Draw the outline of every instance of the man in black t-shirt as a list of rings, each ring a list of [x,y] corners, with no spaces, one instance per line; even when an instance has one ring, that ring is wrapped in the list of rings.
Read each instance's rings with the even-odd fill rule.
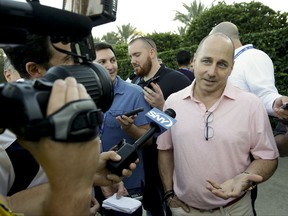
[[[192,56],[190,52],[186,50],[180,50],[176,55],[176,59],[178,67],[177,71],[178,71],[182,73],[188,77],[191,81],[193,81],[195,77],[193,72],[190,67],[192,60]]]
[[[155,107],[162,110],[164,103],[168,96],[190,85],[191,81],[186,76],[179,72],[169,68],[166,68],[165,65],[160,65],[157,56],[157,47],[153,40],[145,37],[141,37],[132,40],[128,45],[128,50],[132,65],[136,75],[132,81],[132,82],[141,86],[144,90],[144,97],[151,107]],[[147,215],[160,216],[165,215],[163,208],[163,193],[165,189],[163,189],[158,170],[158,152],[155,138],[152,145],[144,147],[143,155],[145,175],[145,184],[143,198],[143,204],[144,208],[147,212]],[[152,82],[149,86],[150,80]]]
[[[157,85],[152,85],[153,90],[149,89],[144,89],[145,98],[152,107],[156,107],[162,110],[161,103],[171,94],[180,90],[186,87],[192,83],[186,76],[175,70],[165,67],[165,65],[160,65],[157,56],[157,50],[156,45],[153,40],[144,37],[140,37],[133,40],[128,44],[128,51],[131,59],[131,63],[134,69],[136,76],[132,81],[132,83],[135,83],[143,87],[147,85],[150,79],[160,76],[158,80],[154,82]],[[163,96],[163,101],[160,98],[161,93]]]

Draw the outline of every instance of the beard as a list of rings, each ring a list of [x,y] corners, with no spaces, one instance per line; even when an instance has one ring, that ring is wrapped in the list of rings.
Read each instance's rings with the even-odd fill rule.
[[[144,66],[136,65],[134,64],[133,66],[136,74],[137,76],[142,77],[146,76],[150,73],[152,66],[152,62],[150,57],[148,55],[146,62],[142,65]]]

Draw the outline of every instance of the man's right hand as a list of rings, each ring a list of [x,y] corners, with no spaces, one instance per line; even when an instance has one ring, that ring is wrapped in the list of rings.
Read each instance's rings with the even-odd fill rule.
[[[106,186],[115,184],[121,182],[124,177],[128,177],[132,175],[132,171],[136,168],[136,163],[138,163],[139,159],[136,160],[135,163],[131,163],[129,167],[129,169],[123,169],[122,173],[122,177],[115,174],[112,174],[106,167],[107,161],[111,160],[116,161],[120,161],[121,157],[114,151],[109,151],[107,152],[101,152],[99,160],[97,165],[97,170],[94,177],[94,185],[102,186]]]

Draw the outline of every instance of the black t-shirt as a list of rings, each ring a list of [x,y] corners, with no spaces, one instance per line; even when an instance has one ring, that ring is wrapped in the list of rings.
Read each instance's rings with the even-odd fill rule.
[[[164,192],[157,164],[158,164],[158,152],[156,142],[156,138],[153,139],[153,144],[143,148],[143,156],[145,176],[145,184],[143,196],[143,205],[146,210],[150,211],[152,215],[164,215],[163,208],[163,196]],[[165,65],[161,65],[161,66],[155,75],[150,80],[158,76],[160,77],[156,83],[160,86],[165,100],[173,93],[183,89],[191,84],[191,81],[183,74],[175,70],[165,67]],[[136,76],[131,82],[143,87],[149,83],[149,80],[145,81],[140,77]]]
[[[191,81],[192,82],[193,81],[195,77],[193,71],[190,70],[185,68],[180,68],[176,71],[178,71],[182,73],[188,77]]]
[[[161,89],[165,100],[167,99],[169,95],[183,89],[191,84],[191,80],[188,78],[183,74],[175,70],[168,68],[165,67],[165,65],[161,65],[161,66],[153,78],[159,76],[159,80],[157,82]],[[146,86],[149,81],[150,80],[145,81],[140,77],[136,76],[131,82],[137,84],[142,87]]]

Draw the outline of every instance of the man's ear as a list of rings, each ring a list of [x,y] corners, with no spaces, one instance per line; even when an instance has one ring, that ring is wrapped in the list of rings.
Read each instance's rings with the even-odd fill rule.
[[[153,48],[151,48],[149,52],[150,57],[153,59],[155,59],[157,56],[156,50]]]
[[[32,79],[42,77],[46,71],[46,69],[42,66],[41,66],[38,64],[34,62],[27,62],[26,65],[26,70]]]

